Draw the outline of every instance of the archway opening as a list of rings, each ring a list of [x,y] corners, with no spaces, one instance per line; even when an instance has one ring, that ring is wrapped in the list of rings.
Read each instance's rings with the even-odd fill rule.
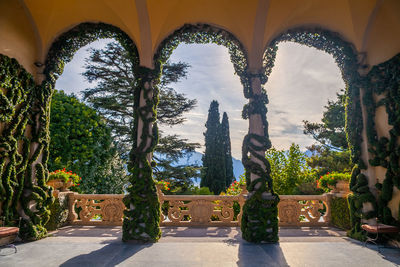
[[[362,55],[357,55],[356,51],[353,45],[347,42],[336,33],[319,29],[311,29],[297,28],[283,33],[271,42],[264,55],[264,66],[267,77],[271,72],[273,67],[277,49],[277,45],[281,42],[285,42],[289,41],[294,42],[319,49],[332,55],[340,70],[347,89],[344,94],[345,108],[345,131],[352,165],[354,164],[350,177],[348,179],[350,183],[350,190],[354,192],[348,196],[350,223],[350,235],[356,238],[360,236],[361,230],[361,220],[373,218],[376,214],[377,208],[375,198],[368,188],[368,182],[364,173],[367,168],[366,162],[361,157],[361,149],[363,125],[362,109],[361,108],[362,96],[361,92],[364,85],[363,79],[360,74],[367,66],[364,65]],[[368,211],[363,208],[365,203],[370,203]]]

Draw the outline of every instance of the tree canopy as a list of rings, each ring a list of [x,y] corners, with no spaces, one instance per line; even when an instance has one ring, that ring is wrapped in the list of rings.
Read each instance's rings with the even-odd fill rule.
[[[107,119],[107,124],[112,128],[112,132],[120,152],[124,157],[131,151],[134,113],[133,108],[134,91],[137,81],[133,71],[133,66],[127,53],[118,42],[112,41],[103,49],[90,48],[90,56],[86,60],[85,71],[82,75],[90,82],[95,82],[95,87],[86,89],[83,93],[83,99]],[[189,99],[183,94],[177,92],[169,85],[186,77],[189,65],[181,62],[174,63],[168,62],[163,67],[159,87],[160,91],[157,112],[157,120],[159,124],[171,126],[183,123],[185,119],[184,114],[194,108],[197,101],[193,99]],[[176,161],[186,153],[193,151],[200,144],[188,142],[176,135],[165,136],[160,132],[159,143],[155,149],[154,158],[158,166],[154,169],[155,179],[165,179],[169,177],[175,181],[172,185],[188,186],[191,182],[191,178],[196,176],[198,166],[189,166],[182,169],[176,166]]]
[[[224,112],[221,124],[221,136],[223,144],[224,155],[225,159],[225,171],[226,183],[226,187],[229,187],[231,184],[235,179],[233,172],[233,165],[231,151],[231,144],[229,126],[229,121],[228,116],[226,112]]]
[[[340,90],[335,101],[328,100],[328,103],[325,107],[321,123],[313,123],[308,121],[304,121],[304,134],[311,135],[317,143],[307,148],[313,153],[307,160],[309,166],[318,170],[318,175],[323,175],[329,172],[350,172],[352,168],[352,165],[350,161],[350,152],[348,147],[345,129],[345,103],[346,95],[344,90]]]
[[[227,188],[226,181],[226,172],[225,159],[224,144],[221,132],[219,105],[217,101],[213,100],[210,105],[207,121],[205,125],[206,127],[206,132],[204,133],[205,139],[205,151],[202,159],[203,165],[200,187],[207,187],[215,194],[219,194]]]
[[[315,182],[316,176],[306,162],[307,157],[304,153],[300,151],[299,145],[292,143],[288,151],[278,150],[274,148],[269,149],[266,153],[266,157],[270,163],[271,171],[271,176],[273,180],[274,191],[278,194],[283,195],[289,195],[294,194],[297,187],[304,183],[309,182]]]
[[[50,171],[65,168],[77,173],[82,177],[82,181],[79,187],[80,191],[86,193],[122,193],[123,186],[127,181],[126,173],[122,162],[113,143],[113,138],[111,134],[111,129],[107,125],[105,119],[94,109],[79,101],[75,96],[66,94],[62,91],[55,91],[52,98],[51,106],[50,129],[50,140],[48,167]]]

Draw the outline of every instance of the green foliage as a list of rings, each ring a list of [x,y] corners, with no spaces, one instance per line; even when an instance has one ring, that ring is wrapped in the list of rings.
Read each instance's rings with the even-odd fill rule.
[[[207,187],[204,187],[190,186],[187,190],[178,194],[189,195],[214,195],[214,193],[210,191],[211,190]]]
[[[306,159],[307,165],[316,170],[318,175],[319,176],[323,175],[329,172],[351,172],[353,164],[351,162],[351,155],[350,150],[338,151],[321,146],[317,145],[313,145],[307,149],[312,152],[312,155]]]
[[[138,84],[135,62],[130,59],[129,54],[119,43],[114,41],[107,44],[104,49],[91,49],[90,56],[86,61],[86,70],[82,75],[90,82],[98,83],[94,88],[89,88],[84,91],[83,98],[105,118],[112,131],[115,142],[121,155],[125,157],[132,148],[133,141],[131,134],[134,130],[134,102],[133,90]],[[171,188],[180,187],[187,188],[191,182],[191,178],[198,176],[196,166],[176,166],[176,162],[186,154],[195,150],[200,145],[180,138],[176,135],[160,136],[159,142],[155,149],[154,159],[158,166],[154,169],[155,179],[171,181]],[[175,63],[166,62],[163,66],[159,84],[159,103],[157,107],[157,119],[158,123],[171,126],[185,122],[184,113],[194,108],[197,100],[192,100],[170,88],[169,85],[186,77],[189,65],[181,62]]]
[[[71,171],[66,171],[65,168],[61,170],[55,170],[54,172],[50,172],[49,175],[48,181],[52,180],[56,180],[58,179],[66,183],[70,181],[75,185],[78,185],[81,179],[79,176]]]
[[[144,84],[158,79],[160,75],[161,71],[159,67],[154,71],[144,68],[138,67],[139,61],[137,49],[132,40],[123,32],[119,29],[113,26],[101,23],[82,23],[58,37],[49,50],[46,61],[44,72],[46,78],[38,91],[48,93],[40,99],[50,100],[51,92],[54,87],[56,80],[63,70],[64,65],[71,60],[74,53],[80,48],[95,40],[102,38],[115,38],[127,52],[132,65],[135,70],[135,76],[138,77],[136,86],[132,89],[135,116],[133,122],[137,129],[139,118],[144,122],[142,136],[142,142],[137,143],[137,131],[131,132],[133,143],[128,169],[131,174],[129,178],[131,186],[128,190],[128,194],[124,199],[124,203],[128,209],[124,211],[125,216],[123,224],[123,241],[134,239],[145,241],[157,241],[161,234],[159,227],[160,208],[153,179],[151,166],[146,157],[148,153],[152,152],[157,141],[158,132],[157,127],[153,127],[153,131],[149,133],[150,125],[156,119],[156,108],[158,101],[158,90],[149,86],[147,90]],[[145,97],[146,105],[139,108],[139,101],[141,93]],[[147,140],[148,136],[151,141],[151,146],[147,147]],[[43,163],[47,162],[48,154],[43,157]],[[44,117],[43,121],[48,124],[48,117]],[[49,106],[42,103],[41,103],[48,111]],[[41,230],[40,225],[34,230]],[[48,130],[45,130],[46,135]]]
[[[239,177],[239,181],[235,181],[228,187],[226,191],[226,195],[232,195],[230,196],[239,195],[242,191],[242,186],[246,185],[246,181],[245,174],[243,174]]]
[[[323,189],[327,191],[331,191],[330,190],[329,186],[335,186],[339,180],[350,182],[351,174],[349,173],[345,173],[331,172],[333,173],[328,173],[322,176],[320,176],[320,178],[318,181],[318,187]]]
[[[310,135],[319,143],[307,148],[313,153],[311,157],[306,160],[309,166],[318,170],[318,176],[323,175],[329,172],[350,172],[353,166],[351,162],[351,154],[347,144],[345,128],[345,114],[346,92],[342,89],[337,95],[337,101],[328,101],[328,103],[323,114],[322,123],[312,123],[304,120],[304,134]]]
[[[348,202],[347,198],[341,198],[333,197],[331,200],[330,208],[331,216],[331,223],[335,226],[342,229],[346,230],[350,230],[351,229],[350,218],[350,214],[349,209]]]
[[[50,132],[51,141],[49,150],[50,154],[48,162],[48,168],[53,171],[59,169],[66,168],[80,174],[83,178],[79,188],[81,193],[116,194],[123,193],[123,185],[127,183],[128,178],[124,166],[124,162],[120,159],[117,149],[114,145],[110,127],[108,127],[103,117],[98,114],[96,110],[79,101],[75,96],[66,94],[62,91],[55,91],[52,98],[51,109]]]
[[[316,48],[326,52],[332,55],[341,70],[343,79],[346,84],[346,98],[345,129],[347,139],[351,153],[351,160],[353,164],[357,164],[357,166],[353,171],[353,183],[360,185],[364,181],[364,177],[360,176],[360,168],[365,170],[366,166],[361,157],[361,149],[363,122],[361,107],[360,90],[364,82],[358,71],[366,67],[358,61],[356,50],[352,44],[343,40],[339,34],[321,29],[315,29],[309,30],[302,28],[298,28],[289,30],[279,36],[271,42],[264,55],[264,66],[266,81],[273,68],[277,49],[277,43],[284,41],[290,41]],[[350,205],[352,229],[352,236],[359,235],[360,231],[359,219],[362,213],[360,203],[365,200],[362,194],[356,193],[349,200]],[[368,187],[363,188],[365,194],[370,193]],[[372,197],[370,200],[375,203],[375,201]]]
[[[170,182],[172,191],[177,192],[183,192],[189,188],[192,184],[192,177],[199,177],[200,166],[194,164],[190,165],[186,164],[176,164],[177,161],[188,153],[194,152],[196,148],[201,146],[197,143],[191,143],[186,139],[181,139],[174,135],[169,135],[160,138],[159,144],[156,148],[156,152],[153,154],[153,158],[158,164],[153,168],[154,172],[154,178],[158,181],[164,180]]]
[[[224,155],[225,159],[225,169],[226,187],[230,186],[230,185],[235,179],[233,172],[233,165],[231,151],[231,144],[229,128],[229,121],[226,111],[225,113],[224,111],[223,116],[221,123],[221,136],[223,144]]]
[[[256,134],[249,134],[244,138],[243,145],[242,162],[247,170],[246,174],[246,178],[249,191],[254,191],[250,198],[246,203],[243,214],[241,228],[245,239],[249,241],[258,242],[264,241],[275,242],[278,240],[277,232],[278,228],[277,213],[277,204],[279,200],[278,196],[273,193],[272,184],[272,180],[269,176],[268,162],[264,157],[260,155],[260,151],[264,151],[270,147],[270,143],[268,135],[268,124],[266,118],[267,109],[265,105],[269,103],[264,90],[261,95],[255,95],[252,89],[252,79],[260,79],[262,83],[265,83],[272,68],[266,69],[265,73],[253,73],[249,71],[246,51],[238,40],[230,33],[220,29],[204,24],[200,24],[192,25],[186,24],[176,31],[161,43],[154,58],[155,63],[164,64],[168,59],[174,50],[181,42],[188,43],[214,43],[219,45],[223,45],[228,48],[235,71],[240,78],[244,91],[244,96],[252,101],[244,107],[242,112],[243,118],[247,119],[250,115],[255,114],[260,115],[264,131],[261,136]],[[250,156],[258,159],[263,165],[254,162],[250,160]],[[267,199],[261,195],[272,192],[272,196]],[[260,177],[253,181],[249,181],[252,174]],[[254,145],[250,140],[255,139],[260,145]],[[277,51],[274,47],[268,51]],[[259,185],[255,191],[255,184],[261,184]],[[266,56],[267,59],[274,57]],[[259,208],[268,206],[269,208]],[[266,171],[263,166],[266,166]]]
[[[380,166],[386,168],[386,171],[383,183],[376,183],[378,191],[377,212],[378,218],[382,223],[392,225],[398,225],[398,223],[392,215],[388,205],[392,198],[394,186],[400,189],[400,146],[398,142],[400,135],[400,94],[399,90],[400,86],[400,54],[398,54],[391,59],[372,68],[367,77],[366,88],[363,100],[366,106],[367,115],[367,136],[369,145],[368,150],[372,157],[368,162],[373,166]],[[379,137],[375,128],[375,112],[378,107],[384,107],[388,115],[387,123],[391,126],[389,133],[389,137]]]
[[[303,121],[304,125],[304,134],[310,135],[319,143],[324,147],[337,150],[339,149],[343,151],[347,149],[348,145],[346,140],[345,125],[345,104],[346,98],[345,91],[341,90],[337,95],[337,100],[335,101],[328,100],[328,104],[325,107],[326,110],[323,112],[322,123],[314,123],[307,121]]]
[[[0,122],[1,126],[0,147],[0,200],[2,209],[0,216],[5,218],[5,224],[17,226],[20,216],[24,214],[21,224],[20,235],[23,239],[34,240],[46,236],[47,232],[44,226],[48,220],[50,212],[48,207],[53,202],[52,189],[46,185],[47,177],[46,161],[48,156],[48,127],[47,123],[50,91],[45,88],[38,88],[35,84],[33,78],[16,60],[0,54]],[[25,134],[28,129],[34,129],[29,136]],[[31,209],[32,203],[35,203],[35,209]]]
[[[295,190],[299,186],[304,182],[311,182],[315,181],[316,176],[314,172],[307,166],[306,161],[306,155],[300,151],[299,145],[292,143],[288,151],[282,150],[277,150],[274,148],[269,149],[266,153],[266,157],[270,164],[271,172],[271,176],[273,180],[274,188],[275,192],[281,195],[290,195],[294,194]]]
[[[144,67],[138,67],[136,72],[138,79],[138,83],[135,89],[134,102],[134,124],[133,129],[138,129],[139,120],[143,123],[141,137],[138,141],[138,132],[133,130],[132,135],[133,143],[129,161],[128,170],[131,174],[129,178],[130,185],[127,189],[128,194],[124,197],[123,202],[127,208],[124,212],[123,229],[123,241],[134,240],[140,240],[146,242],[156,242],[161,236],[161,231],[159,226],[161,209],[153,177],[152,163],[148,159],[148,154],[153,152],[155,147],[158,142],[158,130],[156,122],[158,98],[158,89],[155,85],[159,80],[161,73],[160,66],[156,66],[155,71]],[[145,100],[145,105],[140,106],[140,98],[141,94]]]
[[[349,236],[357,239],[362,240],[365,236],[365,232],[361,228],[361,220],[375,218],[377,215],[377,206],[375,197],[370,191],[368,185],[368,180],[366,176],[361,173],[361,169],[356,164],[352,171],[350,182],[350,190],[354,193],[349,195],[348,196],[348,200],[350,212],[350,220],[352,228],[348,233]],[[373,208],[370,212],[363,212],[363,205],[368,202],[372,204]]]
[[[66,225],[68,217],[69,210],[68,203],[68,199],[65,194],[60,193],[53,203],[49,206],[50,212],[50,218],[48,222],[46,223],[45,227],[48,231],[52,231],[57,229],[65,225]]]
[[[205,139],[205,152],[202,159],[203,163],[203,167],[201,177],[201,181],[200,186],[202,187],[206,186],[213,192],[217,195],[226,189],[226,176],[225,159],[224,140],[222,135],[221,128],[219,110],[218,111],[219,105],[215,100],[211,102],[210,107],[208,112],[208,116],[206,124],[206,132],[204,133]]]

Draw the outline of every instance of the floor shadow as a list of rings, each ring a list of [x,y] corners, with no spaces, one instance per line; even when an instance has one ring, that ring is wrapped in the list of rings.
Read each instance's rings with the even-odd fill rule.
[[[260,266],[267,266],[271,267],[280,266],[289,266],[285,258],[282,250],[279,243],[263,244],[258,244],[250,243],[245,241],[241,241],[239,245],[237,266],[250,266],[255,267]]]
[[[91,252],[87,254],[78,255],[68,260],[59,266],[67,267],[84,266],[115,266],[123,262],[141,250],[152,246],[152,243],[145,243],[147,244],[139,243],[130,243],[114,242],[108,244],[100,249]]]
[[[366,249],[372,250],[376,252],[381,255],[382,258],[395,264],[399,266],[400,264],[400,248],[395,247],[382,243],[379,244],[379,250],[377,245],[371,243],[367,243],[365,247],[364,242],[359,241],[354,239],[348,238],[348,241],[354,244],[365,248]]]
[[[162,237],[213,237],[228,238],[232,238],[236,236],[240,233],[240,227],[162,227]]]
[[[66,226],[50,233],[50,236],[57,237],[108,237],[121,238],[122,236],[122,227],[120,226],[110,227],[111,226],[106,227],[94,226]]]
[[[280,227],[279,230],[279,236],[282,237],[310,237],[314,236],[323,237],[345,237],[346,235],[346,231],[337,228],[331,227]]]

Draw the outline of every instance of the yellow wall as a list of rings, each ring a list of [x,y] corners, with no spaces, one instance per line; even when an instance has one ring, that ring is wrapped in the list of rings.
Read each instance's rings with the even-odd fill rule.
[[[377,13],[376,18],[372,24],[366,43],[366,51],[368,56],[369,64],[373,66],[388,60],[400,52],[400,0],[386,0]]]
[[[36,61],[44,61],[49,48],[56,37],[82,22],[104,22],[118,27],[129,35],[137,45],[142,63],[151,66],[151,59],[159,44],[174,31],[186,23],[207,23],[227,30],[239,39],[249,54],[249,58],[255,61],[262,55],[263,51],[274,38],[288,29],[302,26],[307,27],[318,27],[337,32],[346,40],[354,44],[358,52],[367,52],[367,61],[371,66],[386,61],[400,52],[400,0],[229,0],[85,0],[0,0],[0,53],[16,58],[29,72],[35,74],[36,70],[33,64]],[[378,110],[376,120],[377,130],[380,135],[388,135],[388,126],[385,121],[386,115],[384,110]],[[400,194],[397,190],[390,205],[394,214],[397,214]],[[384,174],[384,170],[375,169],[378,180]]]
[[[36,44],[37,44],[34,32],[30,22],[23,8],[19,3],[19,1],[11,0],[0,0],[0,53],[8,56],[12,58],[16,58],[21,65],[23,65],[26,70],[33,74],[36,72],[35,68],[33,64],[36,60],[37,48]]]
[[[81,1],[77,0],[70,0],[66,1],[62,0],[26,0],[25,2],[33,17],[37,26],[41,38],[43,51],[48,51],[54,39],[62,33],[79,24],[85,22],[101,22],[113,25],[119,28],[129,35],[137,45],[140,41],[139,28],[138,24],[136,6],[133,1],[119,0],[85,0]]]

